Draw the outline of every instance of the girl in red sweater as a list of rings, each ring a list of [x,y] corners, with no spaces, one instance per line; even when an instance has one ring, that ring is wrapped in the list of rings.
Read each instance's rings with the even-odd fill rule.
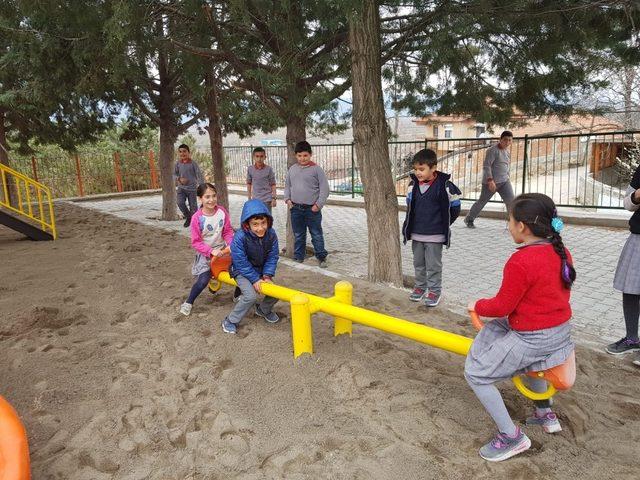
[[[465,365],[465,378],[498,427],[498,434],[480,449],[480,456],[490,461],[502,461],[528,449],[532,442],[511,419],[495,383],[529,371],[545,370],[564,363],[574,349],[570,334],[570,289],[576,277],[571,256],[564,246],[560,234],[563,225],[552,200],[546,195],[533,193],[518,196],[510,206],[509,231],[515,243],[521,245],[505,264],[502,285],[495,297],[469,303],[469,310],[475,310],[480,316],[496,318],[486,324],[476,337],[468,354]],[[557,417],[551,410],[551,400],[533,402],[537,405],[534,414],[526,420],[526,425],[540,425],[548,433],[562,431]],[[533,391],[544,392],[547,388],[545,380],[527,377],[529,385]]]

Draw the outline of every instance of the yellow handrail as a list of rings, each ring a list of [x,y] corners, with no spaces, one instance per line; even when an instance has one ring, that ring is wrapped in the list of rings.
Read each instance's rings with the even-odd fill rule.
[[[37,181],[3,164],[0,164],[0,176],[2,183],[2,190],[3,196],[0,200],[0,206],[34,222],[44,231],[50,233],[54,239],[57,238],[57,234],[53,206],[52,196],[49,188]],[[11,200],[11,194],[14,190],[17,198],[17,204]],[[32,204],[34,201],[38,207],[35,212]],[[32,196],[31,189],[35,192],[35,196]],[[48,219],[45,213],[45,210],[48,214]],[[26,203],[23,201],[26,196]]]

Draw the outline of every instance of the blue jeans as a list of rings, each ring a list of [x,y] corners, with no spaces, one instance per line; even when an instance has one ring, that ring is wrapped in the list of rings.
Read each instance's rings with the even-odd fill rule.
[[[241,292],[237,302],[232,310],[228,315],[226,320],[237,325],[248,312],[256,303],[259,295],[255,290],[252,283],[248,279],[241,275],[237,275],[235,279]],[[275,297],[264,296],[263,300],[259,304],[261,311],[266,314],[271,313],[273,306],[279,301]]]
[[[306,240],[306,232],[308,227],[316,258],[320,261],[324,261],[329,253],[325,250],[322,226],[322,215],[321,211],[315,212],[311,211],[311,206],[307,205],[293,204],[290,211],[292,228],[295,238],[294,258],[298,260],[304,260],[305,256]]]

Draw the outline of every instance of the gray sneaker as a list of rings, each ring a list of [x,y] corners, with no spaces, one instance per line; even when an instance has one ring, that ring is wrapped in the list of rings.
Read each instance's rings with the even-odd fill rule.
[[[438,305],[441,299],[441,293],[437,293],[433,292],[430,291],[424,298],[424,305],[428,307],[434,307]]]
[[[409,300],[412,301],[417,302],[423,299],[426,293],[427,292],[423,289],[416,287],[409,296]]]
[[[506,435],[499,433],[488,443],[482,447],[479,451],[480,456],[484,459],[489,461],[496,462],[502,461],[512,457],[529,449],[531,445],[530,439],[518,428],[516,438],[511,438]]]
[[[328,265],[326,260],[323,260],[319,261],[319,267],[325,269],[323,268],[328,268]]]
[[[464,223],[468,228],[472,229],[476,228],[473,220],[468,220],[466,216],[464,219]]]
[[[272,311],[267,314],[264,313],[261,309],[259,305],[255,305],[255,314],[260,317],[264,318],[266,322],[271,323],[276,323],[280,320],[278,315],[274,312]]]
[[[640,340],[633,340],[625,337],[620,340],[614,343],[608,345],[605,349],[606,352],[613,355],[620,355],[636,351],[640,351]]]
[[[561,425],[556,414],[552,412],[546,413],[543,417],[538,417],[535,413],[526,419],[525,424],[528,426],[541,426],[546,433],[556,433],[562,431]]]

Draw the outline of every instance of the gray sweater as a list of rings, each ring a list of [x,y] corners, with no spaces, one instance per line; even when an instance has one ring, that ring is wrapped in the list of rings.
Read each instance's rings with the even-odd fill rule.
[[[503,183],[509,180],[509,174],[510,154],[508,149],[499,149],[497,144],[487,149],[483,165],[483,174],[482,183],[484,184],[488,183],[488,179],[492,178],[495,183],[498,184]]]
[[[285,182],[284,197],[285,202],[290,199],[293,203],[311,205],[315,204],[321,208],[324,206],[329,195],[329,185],[323,169],[319,166],[315,164],[302,167],[300,164],[294,164],[288,170]]]
[[[177,161],[174,169],[174,182],[179,177],[183,177],[188,179],[188,184],[186,185],[178,184],[176,188],[188,191],[196,191],[198,185],[204,182],[204,178],[198,165],[193,159],[192,162],[184,163]]]

